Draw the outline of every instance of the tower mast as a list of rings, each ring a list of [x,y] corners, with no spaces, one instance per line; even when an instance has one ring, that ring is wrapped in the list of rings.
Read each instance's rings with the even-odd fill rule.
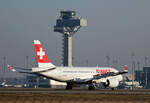
[[[59,19],[56,20],[56,25],[54,27],[54,32],[58,32],[62,34],[63,34],[63,60],[62,64],[65,66],[72,66],[72,38],[75,33],[83,26],[86,26],[87,24],[87,20],[85,19],[80,18],[76,16],[76,12],[74,11],[62,11],[61,10]]]

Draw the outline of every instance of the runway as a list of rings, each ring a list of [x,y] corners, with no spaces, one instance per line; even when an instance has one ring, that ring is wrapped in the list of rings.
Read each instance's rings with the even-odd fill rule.
[[[112,90],[102,89],[98,89],[90,91],[86,89],[78,89],[78,88],[70,90],[61,89],[57,89],[43,88],[0,88],[0,94],[11,94],[15,93],[14,94],[20,93],[24,94],[22,93],[26,93],[41,94],[145,94],[150,95],[150,90],[140,89],[142,90]]]
[[[0,88],[0,103],[150,103],[150,90],[132,90],[134,91],[126,90],[113,90],[115,91],[109,90],[98,90],[90,91],[86,89],[80,89],[76,88],[72,90],[56,89],[49,89],[41,88],[37,89],[25,88]]]

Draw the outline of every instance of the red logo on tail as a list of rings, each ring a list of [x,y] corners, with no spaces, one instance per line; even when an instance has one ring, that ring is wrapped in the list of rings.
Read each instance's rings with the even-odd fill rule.
[[[126,64],[124,67],[124,71],[128,71],[128,68]]]
[[[36,54],[38,63],[50,63],[50,61],[47,55],[40,42],[38,41],[34,41],[35,45]]]

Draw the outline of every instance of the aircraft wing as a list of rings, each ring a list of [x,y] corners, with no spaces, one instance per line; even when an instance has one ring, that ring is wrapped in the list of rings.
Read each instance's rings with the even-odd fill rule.
[[[32,72],[32,69],[29,69],[20,67],[16,67],[8,65],[8,69],[9,69],[14,72],[23,73],[31,74],[35,74],[36,73]]]
[[[77,78],[73,80],[69,80],[68,82],[71,82],[79,84],[86,84],[91,83],[93,78],[83,79]]]
[[[85,79],[76,78],[75,80],[70,80],[69,82],[81,83],[85,84],[83,83],[90,83],[95,81],[96,80],[102,79],[101,83],[102,82],[107,82],[105,80],[105,78],[110,77],[111,77],[123,74],[128,73],[128,71],[127,66],[124,66],[124,71],[119,72],[115,73],[114,72],[110,72],[103,74],[101,74],[93,75],[93,78],[89,78]],[[104,81],[103,80],[104,78]]]

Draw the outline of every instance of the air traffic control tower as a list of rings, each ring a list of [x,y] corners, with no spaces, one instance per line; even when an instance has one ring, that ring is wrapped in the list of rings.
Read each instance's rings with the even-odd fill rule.
[[[54,32],[58,32],[62,34],[63,34],[63,63],[61,63],[65,66],[72,66],[72,36],[83,26],[87,26],[87,20],[82,18],[80,18],[76,16],[76,12],[74,11],[60,11],[60,16],[56,21],[56,25],[54,27]]]

